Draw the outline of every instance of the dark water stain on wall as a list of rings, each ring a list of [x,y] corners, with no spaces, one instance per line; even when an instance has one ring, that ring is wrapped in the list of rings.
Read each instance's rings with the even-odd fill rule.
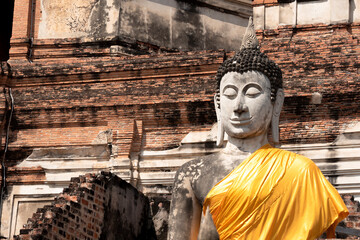
[[[211,124],[215,122],[216,120],[215,112],[213,102],[209,102],[195,101],[196,102],[191,102],[187,103],[186,108],[188,121],[193,124]]]
[[[284,105],[288,108],[290,112],[295,114],[300,117],[304,116],[306,113],[305,111],[310,102],[310,99],[306,96],[295,96],[293,97],[289,97],[285,98],[285,100]]]
[[[133,38],[137,40],[143,41],[147,41],[148,39],[148,31],[146,21],[146,17],[144,13],[144,9],[141,6],[137,5],[128,5],[124,4],[120,6],[119,27],[119,35],[128,37]]]
[[[169,46],[170,42],[170,26],[168,21],[163,17],[151,12],[147,12],[148,16],[147,22],[149,35],[149,42],[156,45],[161,46]]]
[[[226,37],[228,32],[233,30],[228,25],[224,25],[225,36],[213,28],[213,26],[205,21],[203,17],[207,17],[223,23],[222,18],[228,19],[227,13],[221,12],[220,20],[216,18],[218,13],[214,14],[212,11],[219,12],[218,9],[211,9],[209,13],[209,7],[198,1],[180,0],[173,0],[169,1],[163,0],[146,1],[120,0],[115,0],[112,8],[120,10],[117,19],[110,19],[115,16],[109,16],[110,7],[102,2],[106,0],[99,0],[91,15],[91,35],[98,37],[109,36],[111,33],[106,33],[106,25],[113,24],[116,32],[112,33],[121,37],[129,38],[148,43],[161,47],[170,48],[175,48],[179,50],[193,50],[216,49],[221,48],[231,50],[239,44],[236,39]],[[237,24],[240,17],[237,16],[227,23]],[[153,9],[157,7],[157,3],[160,9]],[[234,23],[234,19],[237,19]]]
[[[106,23],[110,21],[108,14],[106,10],[107,6],[107,4],[106,0],[99,0],[94,6],[90,15],[90,34],[94,37],[102,37],[107,35],[106,27]]]
[[[172,42],[174,46],[179,46],[180,49],[190,49],[188,50],[203,49],[204,29],[203,24],[202,24],[199,12],[196,5],[196,1],[183,1],[177,0],[178,8],[173,18],[172,31],[173,31],[172,38]]]
[[[334,185],[337,183],[338,173],[337,175],[337,170],[338,168],[336,163],[340,161],[340,159],[336,157],[336,153],[334,148],[328,148],[328,150],[330,153],[330,154],[329,158],[326,159],[326,163],[328,163],[328,165],[326,165],[324,170],[328,172],[328,176],[327,177],[330,183]]]

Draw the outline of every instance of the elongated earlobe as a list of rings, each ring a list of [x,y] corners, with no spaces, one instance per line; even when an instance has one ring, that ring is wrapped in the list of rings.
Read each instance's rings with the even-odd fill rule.
[[[271,125],[272,135],[274,143],[275,146],[279,145],[279,123],[280,113],[283,105],[284,99],[284,94],[283,89],[278,89],[277,92],[276,98],[273,111]]]
[[[216,144],[219,148],[220,147],[223,145],[224,139],[224,130],[223,125],[221,121],[220,106],[219,100],[219,95],[217,92],[214,97],[214,102],[216,113],[218,126],[217,124],[217,137]]]
[[[220,147],[223,145],[224,139],[224,131],[223,126],[221,122],[222,121],[218,121],[218,130],[216,144],[219,148]]]

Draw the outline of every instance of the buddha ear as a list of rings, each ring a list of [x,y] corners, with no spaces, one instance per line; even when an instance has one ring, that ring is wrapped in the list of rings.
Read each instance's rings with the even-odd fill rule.
[[[278,88],[276,98],[273,109],[271,125],[273,141],[275,146],[279,145],[279,122],[280,114],[284,101],[284,92],[282,88]]]
[[[216,145],[219,147],[223,145],[224,139],[224,130],[223,125],[221,121],[221,117],[220,102],[220,94],[217,92],[214,96],[214,103],[216,112],[217,120],[217,136]]]

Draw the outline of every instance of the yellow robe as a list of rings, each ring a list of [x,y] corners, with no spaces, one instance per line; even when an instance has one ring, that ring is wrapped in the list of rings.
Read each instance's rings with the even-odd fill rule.
[[[237,239],[255,240],[269,239],[284,240],[313,239],[318,237],[330,227],[333,231],[338,223],[348,215],[348,210],[335,188],[329,183],[315,164],[309,158],[284,150],[274,148],[267,144],[255,152],[216,185],[212,189],[208,194],[204,202],[203,208],[204,214],[208,206],[221,240],[226,239]]]

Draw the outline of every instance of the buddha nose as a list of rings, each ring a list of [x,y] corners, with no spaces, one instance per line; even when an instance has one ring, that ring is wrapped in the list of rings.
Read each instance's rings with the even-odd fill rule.
[[[236,103],[234,111],[237,112],[241,113],[242,112],[248,111],[248,108],[244,100],[245,99],[239,98],[238,97],[238,101]]]
[[[234,112],[239,112],[239,113],[248,111],[248,109],[247,105],[243,102],[239,101],[235,106]]]

